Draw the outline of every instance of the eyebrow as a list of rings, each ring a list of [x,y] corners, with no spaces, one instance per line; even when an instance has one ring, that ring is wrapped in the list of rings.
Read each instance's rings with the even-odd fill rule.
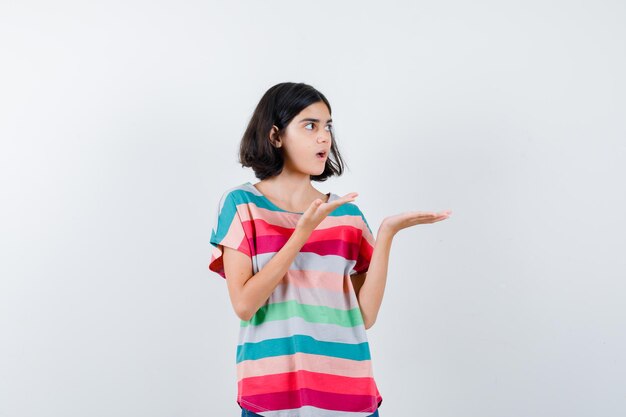
[[[307,118],[300,120],[300,123],[308,121],[312,122],[316,122],[319,123],[320,121],[319,119],[311,118]],[[327,122],[328,123],[332,122],[332,118],[330,119],[328,119]]]

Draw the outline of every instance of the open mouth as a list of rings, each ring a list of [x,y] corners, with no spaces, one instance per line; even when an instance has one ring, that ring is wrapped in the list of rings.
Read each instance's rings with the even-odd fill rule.
[[[323,152],[319,152],[316,154],[318,158],[323,159],[325,159],[327,155],[325,151],[321,151]]]

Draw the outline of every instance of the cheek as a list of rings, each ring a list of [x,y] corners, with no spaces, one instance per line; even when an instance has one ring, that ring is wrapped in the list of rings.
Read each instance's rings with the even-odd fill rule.
[[[301,146],[293,146],[291,150],[290,154],[297,158],[301,160],[305,160],[310,158],[310,157],[314,151],[311,147],[303,145],[299,145]]]
[[[285,152],[289,155],[289,159],[294,166],[306,166],[310,165],[311,161],[314,161],[313,157],[314,150],[308,147],[302,146],[292,146],[288,148],[290,149],[285,148]]]

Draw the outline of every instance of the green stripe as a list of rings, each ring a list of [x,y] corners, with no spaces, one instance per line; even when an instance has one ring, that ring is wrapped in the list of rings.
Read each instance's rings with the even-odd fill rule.
[[[348,310],[337,309],[325,306],[318,306],[298,303],[295,299],[287,302],[274,303],[261,307],[249,321],[241,321],[241,327],[246,327],[249,325],[259,325],[267,321],[282,320],[288,319],[292,317],[301,317],[308,322],[334,324],[346,327],[352,327],[363,324],[362,316],[359,307]]]

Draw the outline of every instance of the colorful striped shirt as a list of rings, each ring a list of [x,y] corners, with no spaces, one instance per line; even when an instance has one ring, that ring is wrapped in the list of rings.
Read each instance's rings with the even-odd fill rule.
[[[374,378],[366,330],[350,275],[368,271],[375,241],[373,234],[361,210],[353,203],[344,203],[333,211],[317,226],[299,252],[282,280],[275,288],[268,299],[248,322],[241,320],[236,355],[236,364],[238,391],[236,400],[239,406],[263,416],[280,417],[366,417],[374,413],[383,401]],[[226,278],[223,266],[223,245],[238,250],[251,258],[253,273],[258,273],[289,239],[302,213],[287,211],[276,206],[251,183],[247,182],[226,190],[220,199],[210,240],[213,245],[209,269]],[[341,197],[333,193],[328,193],[329,202]]]

